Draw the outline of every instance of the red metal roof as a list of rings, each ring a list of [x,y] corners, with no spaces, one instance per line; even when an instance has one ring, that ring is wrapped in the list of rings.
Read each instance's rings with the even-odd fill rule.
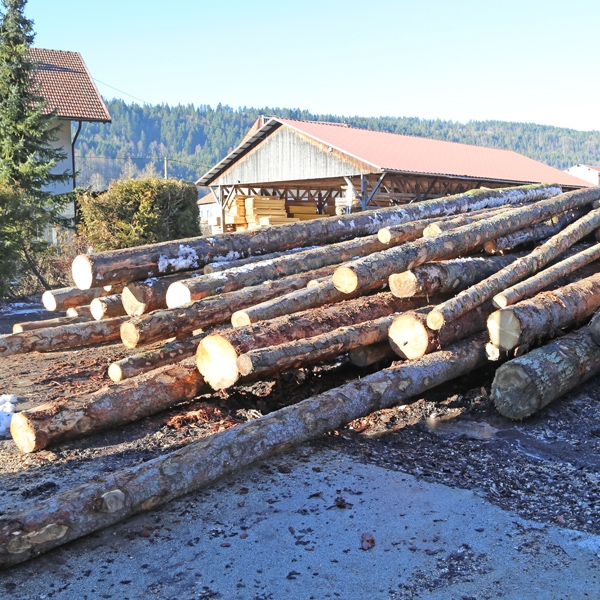
[[[405,135],[361,129],[330,123],[310,122],[276,118],[279,122],[373,166],[382,171],[398,171],[407,173],[463,177],[521,183],[548,182],[567,186],[592,187],[590,183],[513,151]]]
[[[29,48],[29,57],[38,67],[34,78],[39,84],[39,93],[48,103],[49,110],[56,110],[58,117],[73,120],[111,122],[111,117],[80,54],[75,52],[34,48]]]

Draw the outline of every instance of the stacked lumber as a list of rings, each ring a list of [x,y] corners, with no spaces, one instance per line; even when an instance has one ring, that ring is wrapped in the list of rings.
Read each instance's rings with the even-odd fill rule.
[[[317,202],[312,200],[300,201],[286,201],[287,211],[290,218],[294,218],[298,220],[310,220],[327,217],[329,215],[317,214]]]
[[[254,229],[258,227],[285,224],[298,221],[300,219],[290,219],[287,214],[284,199],[277,198],[266,196],[251,196],[245,198],[245,216],[248,229]]]

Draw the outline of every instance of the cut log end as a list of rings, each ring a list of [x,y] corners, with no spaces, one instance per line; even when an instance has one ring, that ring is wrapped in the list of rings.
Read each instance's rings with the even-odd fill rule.
[[[137,286],[133,283],[125,287],[122,292],[122,300],[123,306],[127,314],[132,317],[136,316],[140,316],[145,313],[146,305],[145,299]]]
[[[381,342],[381,343],[364,346],[350,350],[349,355],[350,362],[354,365],[360,367],[366,367],[380,361],[397,357],[388,342]]]
[[[417,285],[418,281],[417,277],[410,271],[406,271],[406,272],[390,275],[388,283],[389,283],[390,290],[395,297],[404,298],[412,297],[417,294],[418,289]]]
[[[241,310],[233,313],[231,319],[231,323],[233,327],[240,327],[251,324],[252,320],[245,310]]]
[[[377,235],[380,242],[384,244],[389,244],[391,240],[392,236],[391,235],[390,229],[386,227],[379,230]]]
[[[490,342],[488,342],[485,347],[488,360],[492,361],[496,361],[500,360],[501,354],[499,349]]]
[[[422,357],[428,352],[430,339],[429,333],[424,325],[411,314],[402,315],[395,319],[389,330],[389,342],[391,347],[400,357],[408,359],[417,359]]]
[[[108,370],[108,375],[111,380],[116,383],[122,381],[123,375],[122,369],[120,365],[116,363],[110,363]]]
[[[51,291],[45,291],[42,296],[42,303],[45,309],[49,311],[55,311],[57,308],[57,304],[56,299]]]
[[[487,324],[490,339],[492,344],[501,350],[507,351],[516,347],[519,343],[522,332],[520,323],[512,310],[502,309],[491,314],[488,319]]]
[[[253,366],[251,358],[247,355],[243,355],[238,358],[237,362],[237,366],[239,371],[241,375],[249,375],[253,370]]]
[[[93,272],[91,263],[88,256],[84,255],[79,255],[73,260],[72,267],[72,276],[75,284],[79,289],[84,290],[90,289],[93,285]]]
[[[203,376],[205,380],[213,389],[218,390],[227,388],[235,384],[239,377],[239,372],[237,364],[238,355],[232,344],[222,337],[217,335],[205,337],[197,348],[196,360],[198,369]]]
[[[180,282],[175,282],[169,286],[166,295],[166,303],[168,308],[178,308],[184,306],[192,301],[190,290],[185,285]]]
[[[505,294],[504,293],[500,293],[493,297],[492,300],[493,303],[496,308],[501,309],[506,308],[508,305],[508,300]]]
[[[437,223],[433,223],[429,225],[423,230],[423,237],[432,237],[441,233],[442,233],[442,229],[440,225]]]
[[[538,390],[534,382],[522,365],[516,364],[512,361],[499,368],[493,382],[491,394],[496,408],[501,415],[514,420],[521,420],[529,416],[537,411],[541,401]]]
[[[100,320],[105,317],[106,309],[106,305],[103,303],[101,298],[94,298],[90,304],[90,311],[92,315],[95,320]]]
[[[431,329],[435,331],[439,330],[444,326],[445,320],[443,315],[440,311],[433,309],[427,316],[426,325]]]
[[[348,267],[340,267],[334,272],[333,279],[333,283],[336,289],[347,294],[354,292],[358,286],[358,277],[352,269]]]
[[[126,322],[121,325],[120,329],[120,333],[121,339],[124,345],[128,348],[132,349],[138,346],[140,338],[138,329],[135,324],[130,322]]]
[[[42,432],[36,432],[26,417],[19,413],[15,413],[12,418],[10,425],[10,433],[15,443],[21,452],[26,453],[31,453],[41,449],[46,445],[43,439]]]

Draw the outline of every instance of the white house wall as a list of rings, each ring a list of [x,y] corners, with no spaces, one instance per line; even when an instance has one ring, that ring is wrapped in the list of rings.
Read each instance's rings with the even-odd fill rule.
[[[564,170],[568,173],[583,180],[591,183],[596,186],[600,185],[600,171],[591,168],[588,166],[579,164]]]
[[[240,159],[214,183],[224,185],[242,183],[262,183],[338,177],[370,173],[377,171],[375,167],[349,157],[305,135],[282,125],[247,154]]]

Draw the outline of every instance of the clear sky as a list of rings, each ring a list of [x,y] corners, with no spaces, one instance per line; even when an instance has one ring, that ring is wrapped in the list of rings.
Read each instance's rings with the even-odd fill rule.
[[[188,104],[302,108],[317,113],[370,116],[405,116],[465,121],[493,119],[541,123],[584,130],[600,130],[600,79],[596,62],[600,57],[600,0],[305,0],[301,2],[276,2],[269,0],[96,0],[29,0],[25,14],[35,22],[36,46],[80,52],[104,97],[136,101],[131,96],[149,103]]]

